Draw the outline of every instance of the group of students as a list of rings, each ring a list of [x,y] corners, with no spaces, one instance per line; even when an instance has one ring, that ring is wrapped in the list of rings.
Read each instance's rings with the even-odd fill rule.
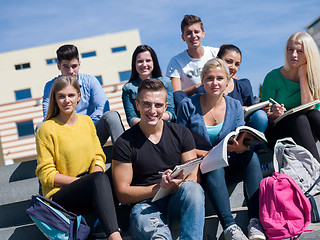
[[[38,165],[36,171],[43,188],[43,195],[57,202],[68,210],[79,214],[94,209],[106,234],[109,239],[122,239],[118,227],[114,202],[114,198],[121,203],[131,204],[130,221],[130,232],[134,239],[172,239],[171,231],[179,229],[179,239],[202,239],[204,222],[204,189],[216,212],[224,230],[224,239],[266,239],[259,218],[259,185],[262,178],[260,163],[257,154],[243,143],[243,136],[228,145],[229,166],[202,175],[197,167],[185,178],[182,171],[176,179],[171,177],[172,169],[177,165],[205,155],[221,141],[228,133],[245,124],[265,133],[271,147],[277,139],[290,136],[299,144],[307,148],[319,162],[319,155],[314,142],[320,138],[320,113],[317,108],[285,118],[275,126],[271,123],[286,110],[319,98],[320,92],[320,59],[318,50],[310,35],[306,33],[297,33],[292,35],[287,42],[285,50],[285,65],[268,73],[262,86],[262,100],[274,99],[281,104],[271,104],[244,119],[243,109],[255,103],[249,79],[237,79],[236,75],[242,59],[241,51],[235,45],[223,45],[219,48],[205,47],[201,45],[205,32],[200,18],[193,15],[185,15],[181,24],[182,38],[189,48],[171,59],[166,74],[170,79],[163,77],[156,54],[150,46],[144,45],[138,46],[132,55],[132,73],[130,79],[123,87],[122,99],[126,115],[130,128],[122,134],[123,127],[118,115],[109,111],[109,103],[98,81],[92,76],[79,73],[80,62],[76,47],[72,45],[64,45],[57,50],[58,66],[62,75],[47,83],[44,91],[43,106],[45,121],[37,131],[36,136]],[[244,182],[244,193],[248,207],[249,222],[248,238],[236,224],[231,213],[227,184],[229,179],[241,178]],[[105,156],[101,148],[110,134],[114,137],[111,171],[112,175],[112,186],[105,170]],[[151,201],[160,187],[172,190],[173,194],[156,201]],[[112,196],[112,187],[116,195]]]

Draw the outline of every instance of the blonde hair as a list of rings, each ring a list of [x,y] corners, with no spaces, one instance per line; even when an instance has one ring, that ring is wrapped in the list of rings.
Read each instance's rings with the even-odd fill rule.
[[[228,83],[230,80],[230,76],[229,69],[225,62],[219,58],[213,58],[215,59],[208,60],[204,66],[201,73],[201,81],[202,81],[204,77],[207,73],[210,68],[214,68],[221,67],[224,71],[227,77]]]
[[[320,57],[318,48],[312,37],[307,33],[302,32],[298,32],[291,35],[288,40],[285,47],[285,62],[284,69],[288,71],[290,68],[287,57],[287,53],[288,45],[292,42],[297,42],[303,46],[303,50],[306,58],[307,64],[307,74],[308,84],[314,98],[315,99],[316,99],[320,98]]]
[[[45,120],[45,121],[56,116],[59,112],[60,110],[56,101],[56,100],[55,96],[57,92],[70,85],[74,87],[80,95],[80,88],[77,77],[71,76],[61,76],[55,80],[51,88],[51,92],[50,93],[48,111]]]

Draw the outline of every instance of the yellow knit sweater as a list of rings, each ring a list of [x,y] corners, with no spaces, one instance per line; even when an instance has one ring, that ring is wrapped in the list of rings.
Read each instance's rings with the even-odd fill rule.
[[[71,126],[63,124],[59,121],[53,118],[44,122],[38,130],[36,135],[37,155],[37,164],[36,173],[42,185],[43,196],[50,198],[57,192],[59,191],[61,187],[54,187],[54,181],[55,175],[58,173],[74,177],[85,172],[91,173],[96,164],[105,170],[105,163],[106,159],[97,136],[95,127],[90,117],[86,115],[78,115],[78,121],[75,125]]]

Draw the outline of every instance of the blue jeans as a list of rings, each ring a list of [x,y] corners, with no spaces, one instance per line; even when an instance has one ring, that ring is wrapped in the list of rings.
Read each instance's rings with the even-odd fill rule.
[[[154,202],[149,199],[136,204],[132,209],[130,215],[130,232],[134,239],[148,240],[151,239],[172,239],[171,230],[170,232],[169,225],[172,230],[180,230],[179,240],[190,239],[198,240],[203,238],[204,216],[204,195],[203,190],[199,184],[192,181],[187,181],[181,185],[178,191],[171,195]]]
[[[207,194],[218,216],[224,230],[225,229],[235,223],[231,213],[229,198],[226,179],[233,181],[243,179],[244,181],[244,194],[248,207],[249,219],[254,218],[259,218],[259,186],[262,179],[262,174],[259,160],[257,154],[251,151],[246,151],[240,154],[234,153],[230,153],[229,161],[229,165],[228,167],[215,170],[203,175],[203,179]]]
[[[104,114],[100,119],[95,125],[98,137],[102,146],[106,143],[106,142],[110,135],[113,144],[117,138],[124,132],[124,127],[121,120],[119,113],[116,111],[108,111],[104,113]]]
[[[260,109],[261,110],[258,110],[246,117],[245,121],[247,126],[249,126],[263,133],[264,133],[268,125],[268,117],[266,112]]]

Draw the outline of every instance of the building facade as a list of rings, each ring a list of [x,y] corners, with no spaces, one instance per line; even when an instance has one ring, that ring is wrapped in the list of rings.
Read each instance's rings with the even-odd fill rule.
[[[140,45],[140,37],[138,29],[129,31],[121,32],[64,42],[8,52],[0,53],[0,80],[3,85],[0,89],[0,104],[33,98],[42,97],[44,86],[46,82],[59,75],[60,71],[57,68],[56,50],[63,44],[73,44],[78,47],[81,63],[80,72],[96,76],[100,82],[104,85],[115,83],[128,80],[130,76],[131,62],[131,57],[133,52],[137,45]]]
[[[62,44],[73,44],[77,46],[79,51],[81,64],[80,71],[81,72],[96,76],[102,85],[103,89],[107,95],[110,105],[110,109],[119,112],[126,129],[128,126],[123,108],[121,97],[121,90],[124,83],[129,79],[131,72],[131,59],[134,49],[141,44],[138,30],[129,31],[64,42],[26,49],[3,53],[0,53],[0,79],[3,85],[0,89],[0,165],[9,164],[36,158],[36,151],[34,130],[36,125],[40,123],[43,119],[42,112],[42,100],[43,90],[46,82],[61,74],[57,67],[56,51]]]
[[[320,50],[320,17],[319,17],[306,27],[307,32],[312,36],[317,45],[319,50]]]
[[[42,112],[42,103],[41,105],[42,98],[33,98],[4,104],[0,104],[0,134],[1,138],[0,145],[0,165],[6,165],[23,161],[33,160],[36,159],[36,150],[34,128],[43,121]],[[110,110],[119,112],[122,121],[126,129],[129,127],[126,121],[125,113],[123,107],[121,95],[122,93],[122,87],[125,82],[121,82],[116,84],[104,85],[103,89],[107,95],[110,105]],[[110,138],[107,144],[111,144]]]

